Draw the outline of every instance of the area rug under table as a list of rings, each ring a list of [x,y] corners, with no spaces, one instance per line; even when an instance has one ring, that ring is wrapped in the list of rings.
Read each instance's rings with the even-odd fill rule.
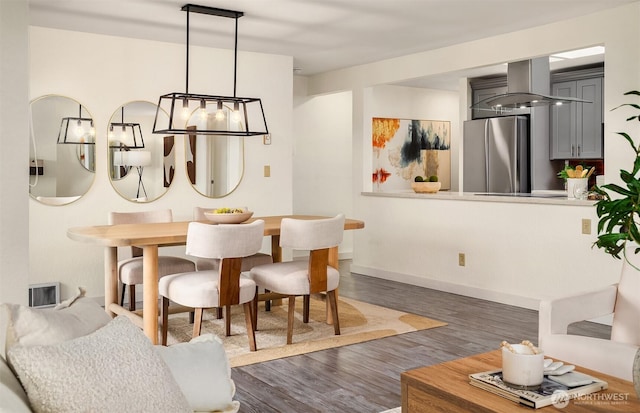
[[[334,335],[334,328],[326,322],[324,297],[313,296],[310,301],[310,319],[308,324],[302,323],[302,298],[296,299],[296,319],[294,323],[293,344],[286,346],[287,307],[286,298],[281,306],[272,306],[271,311],[266,312],[263,305],[259,305],[256,338],[258,351],[250,352],[246,333],[244,313],[241,306],[232,306],[231,336],[224,337],[224,322],[215,318],[215,311],[205,311],[202,327],[202,334],[213,333],[222,339],[232,367],[236,367],[337,347],[410,332],[444,326],[446,323],[420,316],[390,309],[344,297],[339,298],[339,311],[341,335]],[[169,320],[168,345],[180,342],[188,342],[191,338],[193,325],[188,322],[188,313],[171,315]]]

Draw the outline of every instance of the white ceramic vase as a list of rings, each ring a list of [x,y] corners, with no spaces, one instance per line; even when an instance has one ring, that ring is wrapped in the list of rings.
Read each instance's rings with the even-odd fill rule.
[[[580,199],[584,196],[585,198],[588,187],[588,178],[567,178],[567,198],[572,199]]]

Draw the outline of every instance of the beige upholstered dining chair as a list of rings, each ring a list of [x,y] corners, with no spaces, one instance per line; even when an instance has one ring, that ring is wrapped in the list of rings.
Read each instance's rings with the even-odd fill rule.
[[[184,306],[195,308],[195,320],[193,330],[193,337],[199,336],[202,324],[203,310],[211,308],[225,308],[225,319],[226,335],[230,335],[231,305],[243,304],[250,350],[256,352],[255,331],[252,302],[256,293],[256,283],[247,277],[241,277],[241,268],[243,258],[254,254],[260,250],[264,233],[264,220],[257,220],[249,224],[221,224],[215,225],[191,221],[188,228],[186,250],[188,255],[201,258],[215,258],[220,260],[217,270],[184,272],[163,277],[159,283],[159,293],[162,297],[162,344],[166,345],[167,340],[169,300]]]
[[[129,289],[129,311],[135,310],[136,302],[135,286],[143,283],[143,264],[142,249],[132,246],[132,258],[118,261],[118,272],[120,281],[122,286],[121,303],[124,307],[124,302],[125,290]],[[113,225],[118,224],[132,224],[153,223],[172,222],[173,220],[171,208],[170,209],[160,210],[133,212],[110,212],[108,219],[108,223]],[[172,256],[159,255],[158,260],[158,278],[179,272],[195,271],[195,263],[185,258]]]
[[[296,296],[305,296],[304,322],[308,322],[308,295],[326,292],[333,318],[334,332],[336,336],[340,334],[336,292],[339,282],[339,271],[329,265],[329,254],[331,249],[338,246],[342,241],[343,237],[345,216],[340,214],[332,218],[307,220],[301,219],[283,218],[281,223],[280,246],[300,250],[309,250],[309,260],[301,260],[275,263],[256,266],[251,269],[250,275],[258,287],[262,287],[272,292],[288,295],[288,316],[287,345],[292,343],[295,303]],[[254,304],[254,309],[257,308],[257,300]]]
[[[257,253],[243,258],[241,271],[244,272],[248,271],[253,267],[257,265],[269,264],[273,262],[272,256],[269,254],[259,252]],[[218,270],[220,259],[200,258],[196,260],[196,266],[197,270]],[[213,208],[194,207],[194,221],[206,221],[207,219],[204,212],[212,209]]]

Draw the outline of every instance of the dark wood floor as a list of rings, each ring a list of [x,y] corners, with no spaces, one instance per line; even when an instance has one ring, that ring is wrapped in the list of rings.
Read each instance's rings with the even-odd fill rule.
[[[409,312],[447,322],[447,326],[380,339],[364,343],[316,352],[232,369],[232,377],[237,387],[236,399],[241,403],[240,412],[331,412],[374,413],[400,406],[400,374],[404,371],[496,349],[502,340],[518,342],[526,338],[537,343],[537,311],[442,292],[350,273],[348,261],[342,261],[341,268],[340,295],[402,311]],[[608,337],[610,333],[609,327],[599,324],[584,322],[572,327],[571,333]]]

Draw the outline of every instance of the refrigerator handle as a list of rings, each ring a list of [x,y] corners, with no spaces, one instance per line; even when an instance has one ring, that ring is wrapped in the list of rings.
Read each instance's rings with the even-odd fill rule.
[[[490,123],[490,119],[486,119],[484,124],[485,128],[484,133],[484,142],[485,164],[485,191],[490,193],[489,182],[489,143]]]

